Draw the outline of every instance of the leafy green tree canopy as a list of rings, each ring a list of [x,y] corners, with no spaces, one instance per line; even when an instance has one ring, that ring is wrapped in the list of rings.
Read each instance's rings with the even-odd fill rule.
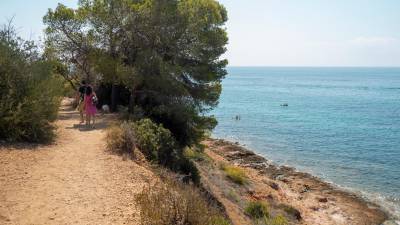
[[[215,118],[207,115],[208,111],[217,105],[221,90],[221,82],[226,74],[227,61],[220,58],[225,51],[228,39],[224,25],[227,20],[227,13],[224,7],[215,0],[80,0],[78,9],[70,9],[60,4],[54,11],[50,10],[44,18],[47,27],[48,45],[55,49],[63,60],[86,71],[97,79],[111,83],[121,83],[131,90],[131,113],[139,109],[144,115],[163,125],[171,131],[181,146],[197,144],[203,137],[206,132],[214,128],[216,124]]]

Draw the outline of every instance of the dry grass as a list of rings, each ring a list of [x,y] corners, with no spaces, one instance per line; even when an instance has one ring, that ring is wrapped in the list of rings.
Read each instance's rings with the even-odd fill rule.
[[[136,201],[141,211],[141,224],[144,225],[226,225],[230,224],[222,215],[218,209],[212,206],[196,188],[195,186],[175,182],[171,180],[144,188],[142,192],[136,196]]]
[[[120,154],[125,153],[133,154],[134,153],[135,145],[135,135],[131,124],[124,122],[125,123],[111,125],[107,130],[106,136],[105,138],[106,144],[106,148],[110,151],[115,152]]]
[[[245,172],[242,168],[234,166],[223,164],[222,163],[221,168],[225,173],[229,179],[238,184],[242,185],[248,182],[248,180]]]

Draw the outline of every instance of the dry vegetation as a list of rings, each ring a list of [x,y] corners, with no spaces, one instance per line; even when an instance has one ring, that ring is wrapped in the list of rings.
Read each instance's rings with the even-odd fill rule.
[[[228,225],[231,223],[224,218],[220,210],[209,201],[205,197],[195,186],[181,183],[169,178],[164,177],[163,182],[144,188],[142,192],[136,196],[136,200],[141,212],[141,224],[144,225]]]
[[[198,160],[202,161],[206,160],[205,154],[188,148],[182,155],[178,155],[179,151],[176,150],[174,141],[167,130],[160,126],[147,119],[135,122],[124,122],[120,124],[115,124],[109,127],[106,136],[106,146],[108,150],[120,154],[128,154],[137,155],[139,150],[145,155],[149,162],[153,162],[153,171],[159,174],[161,181],[153,185],[145,187],[141,193],[136,196],[136,200],[141,212],[141,224],[146,225],[224,225],[230,224],[220,209],[214,205],[212,201],[199,191],[198,187],[192,184],[186,184],[182,181],[191,181],[197,183],[192,179],[187,179],[190,174],[196,173],[197,170],[190,160]],[[190,168],[189,173],[175,174],[170,170],[168,171],[162,168],[174,168],[168,164],[175,164],[175,166]],[[183,158],[174,158],[172,157],[185,157]]]

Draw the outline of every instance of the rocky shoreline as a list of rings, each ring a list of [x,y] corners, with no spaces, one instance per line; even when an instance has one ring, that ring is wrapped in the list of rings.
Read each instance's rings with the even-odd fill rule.
[[[247,199],[268,199],[280,204],[283,203],[291,205],[299,211],[301,218],[297,224],[332,224],[377,225],[384,224],[386,225],[397,224],[393,221],[388,221],[389,215],[385,212],[376,204],[367,201],[354,193],[342,190],[337,187],[307,173],[299,172],[290,167],[284,166],[278,166],[273,163],[236,143],[220,139],[210,139],[204,142],[206,146],[206,153],[215,161],[224,161],[239,167],[245,168],[251,183],[246,189],[245,194]]]

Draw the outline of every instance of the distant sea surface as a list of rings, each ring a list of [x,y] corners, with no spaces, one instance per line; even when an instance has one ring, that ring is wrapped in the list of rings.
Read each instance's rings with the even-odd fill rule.
[[[219,106],[211,112],[218,119],[219,123],[212,136],[238,142],[280,165],[287,165],[322,178],[341,187],[358,193],[367,198],[380,204],[394,215],[400,218],[400,68],[337,68],[273,67],[228,67],[228,74],[223,82],[223,89]],[[235,120],[236,115],[241,120]],[[287,107],[281,105],[287,103]]]

